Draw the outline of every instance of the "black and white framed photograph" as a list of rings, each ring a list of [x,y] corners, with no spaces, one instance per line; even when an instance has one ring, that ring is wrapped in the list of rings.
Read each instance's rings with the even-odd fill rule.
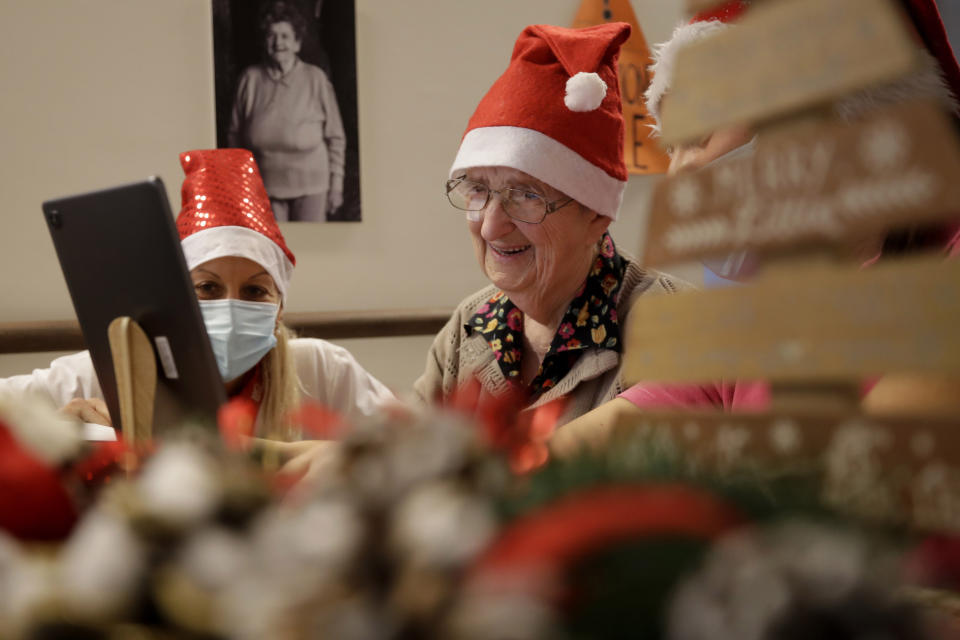
[[[359,173],[356,53],[354,0],[212,0],[213,8],[217,141],[219,147],[245,147],[254,153],[278,222],[361,221]]]

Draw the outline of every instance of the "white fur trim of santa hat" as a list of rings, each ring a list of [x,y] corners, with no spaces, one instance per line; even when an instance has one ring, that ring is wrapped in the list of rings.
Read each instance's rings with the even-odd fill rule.
[[[616,220],[626,183],[611,176],[568,147],[541,132],[526,128],[509,126],[494,126],[471,129],[464,137],[449,174],[449,178],[456,178],[469,168],[492,166],[506,166],[526,173],[560,191],[595,212]]]
[[[285,298],[288,290],[294,267],[290,260],[279,246],[261,233],[245,227],[237,226],[218,226],[196,232],[183,239],[181,244],[189,271],[206,262],[217,258],[231,256],[247,258],[261,265],[274,280],[281,294]]]
[[[682,24],[676,27],[670,39],[662,43],[654,45],[652,55],[654,62],[649,68],[652,74],[652,79],[645,93],[647,109],[654,122],[651,127],[655,133],[659,135],[661,131],[660,107],[662,99],[671,86],[675,67],[676,57],[679,50],[707,36],[725,29],[731,25],[718,20],[708,20]]]

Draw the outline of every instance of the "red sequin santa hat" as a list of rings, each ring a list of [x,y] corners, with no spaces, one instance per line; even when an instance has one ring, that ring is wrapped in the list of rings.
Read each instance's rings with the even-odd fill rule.
[[[244,149],[211,149],[188,151],[179,155],[186,175],[181,190],[182,207],[177,220],[177,226],[188,269],[220,257],[235,256],[249,259],[261,265],[273,278],[282,296],[286,296],[295,263],[295,257],[286,244],[273,215],[269,199],[252,153]]]
[[[671,87],[677,53],[681,49],[711,34],[721,31],[740,18],[750,5],[746,0],[733,0],[694,15],[688,23],[677,26],[673,32],[670,39],[653,47],[652,55],[654,62],[650,67],[652,78],[645,93],[647,108],[654,122],[651,126],[656,133],[660,134],[660,108],[662,99]]]
[[[450,172],[450,178],[460,177],[466,169],[485,166],[504,166],[522,171],[551,186],[597,213],[616,219],[627,179],[627,173],[623,155],[624,125],[617,69],[620,46],[629,38],[630,26],[626,23],[610,23],[581,29],[541,25],[527,26],[518,38],[508,67],[482,99],[470,120]]]

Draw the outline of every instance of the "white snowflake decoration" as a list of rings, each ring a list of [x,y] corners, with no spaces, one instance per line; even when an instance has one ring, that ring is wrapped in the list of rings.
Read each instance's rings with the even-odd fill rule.
[[[701,203],[701,193],[700,188],[696,180],[690,179],[682,179],[677,181],[670,191],[669,196],[669,201],[671,209],[680,217],[689,217],[697,212]]]
[[[941,463],[935,462],[927,465],[916,474],[911,489],[911,500],[914,508],[913,520],[918,526],[939,529],[956,530],[960,525],[960,500],[958,490],[960,486],[960,474]]]
[[[750,440],[750,432],[745,428],[737,426],[725,425],[721,425],[718,429],[716,439],[716,450],[718,459],[718,463],[722,466],[731,466],[739,462],[743,456],[743,452]]]
[[[909,136],[899,124],[891,121],[884,121],[870,128],[863,136],[860,141],[859,151],[863,162],[871,170],[878,173],[904,167],[909,157],[910,143]]]
[[[825,455],[826,468],[825,491],[826,499],[836,505],[844,506],[865,515],[881,518],[889,517],[894,511],[895,498],[888,484],[884,480],[884,470],[878,458],[880,451],[891,447],[892,437],[889,432],[875,425],[853,420],[842,425],[836,430]]]
[[[792,420],[782,419],[776,421],[772,426],[769,433],[770,442],[773,449],[779,454],[789,454],[795,451],[800,445],[801,441],[800,430]]]

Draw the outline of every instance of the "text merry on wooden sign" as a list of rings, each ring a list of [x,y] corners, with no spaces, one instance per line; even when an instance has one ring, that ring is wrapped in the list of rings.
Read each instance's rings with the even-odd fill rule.
[[[856,125],[830,124],[790,137],[780,137],[765,146],[762,137],[756,153],[723,161],[705,169],[661,181],[655,189],[646,241],[645,264],[655,265],[724,254],[746,248],[769,251],[804,243],[834,243],[862,238],[898,226],[925,222],[960,214],[960,154],[955,133],[945,114],[932,104],[917,103],[889,108]]]

